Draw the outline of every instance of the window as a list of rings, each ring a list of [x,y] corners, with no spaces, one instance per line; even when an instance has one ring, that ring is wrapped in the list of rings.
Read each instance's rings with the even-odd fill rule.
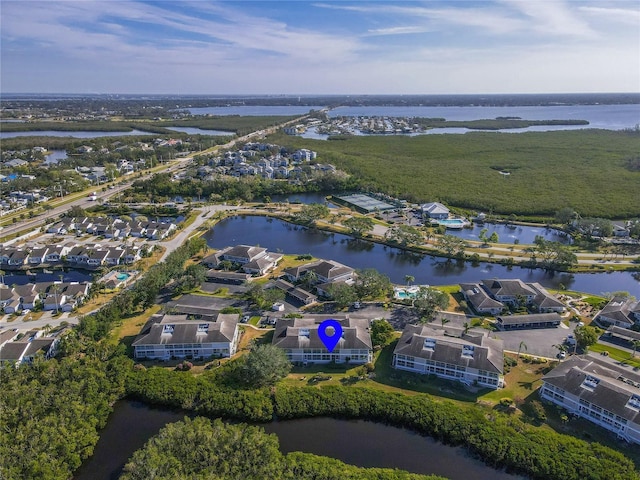
[[[435,349],[436,344],[436,340],[432,338],[426,338],[424,341],[423,348],[427,350],[434,351]]]
[[[462,356],[464,357],[473,358],[474,350],[474,346],[472,345],[463,345],[462,352]]]
[[[586,375],[585,379],[581,385],[581,387],[585,388],[589,390],[594,390],[597,386],[600,381],[599,379],[595,377],[590,375]]]
[[[200,324],[199,323],[197,332],[200,333],[207,333],[208,331],[209,324],[205,323],[204,324]]]
[[[626,406],[635,410],[640,411],[640,395],[634,394],[633,394],[628,401]]]
[[[163,334],[172,334],[174,330],[175,325],[169,324],[163,326]]]

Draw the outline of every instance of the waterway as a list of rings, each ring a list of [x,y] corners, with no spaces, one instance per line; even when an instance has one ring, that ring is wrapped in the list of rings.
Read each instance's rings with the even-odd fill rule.
[[[79,138],[88,138],[109,137],[122,136],[145,135],[158,135],[153,133],[136,130],[135,129],[131,131],[120,132],[108,131],[52,131],[18,131],[10,132],[0,131],[0,138],[2,139],[19,137],[32,136],[66,137]]]
[[[488,238],[493,232],[497,233],[500,243],[513,243],[517,240],[520,244],[533,244],[536,236],[540,236],[546,240],[567,244],[571,244],[571,237],[558,230],[541,226],[537,227],[516,225],[494,224],[484,223],[486,224],[473,224],[472,228],[466,228],[459,230],[448,229],[446,233],[462,238],[466,240],[479,241],[479,236],[481,231],[486,228],[487,230],[486,234]]]
[[[312,110],[320,110],[326,107],[321,106],[306,106],[302,105],[280,106],[256,105],[247,105],[243,106],[211,107],[200,107],[186,109],[193,115],[201,115],[224,116],[234,115],[245,116],[280,116],[303,115],[307,114]]]
[[[453,480],[517,480],[521,477],[498,471],[471,457],[463,448],[446,446],[428,437],[419,435],[409,430],[361,420],[349,421],[322,417],[316,418],[276,422],[260,425],[268,432],[278,436],[282,453],[301,451],[335,458],[349,464],[365,467],[399,468],[417,473],[442,475]],[[186,413],[149,407],[139,402],[125,400],[117,403],[107,425],[101,434],[93,456],[86,461],[76,473],[74,480],[114,480],[118,478],[126,461],[166,424],[184,419]]]
[[[235,132],[229,131],[215,130],[211,130],[203,129],[192,127],[181,127],[169,126],[165,128],[175,131],[195,135],[225,136],[235,136]]]
[[[589,120],[589,126],[576,126],[580,128],[592,128],[618,130],[629,128],[633,128],[640,123],[640,104],[623,104],[621,105],[570,105],[548,106],[518,106],[490,107],[486,106],[440,107],[425,106],[403,107],[340,107],[333,109],[329,112],[329,117],[348,116],[370,116],[441,118],[452,121],[491,119],[499,117],[518,117],[524,120]],[[577,128],[575,126],[557,126],[561,129]]]
[[[530,269],[516,266],[510,267],[496,264],[449,261],[442,258],[405,252],[399,249],[352,238],[348,236],[306,228],[276,219],[258,216],[235,216],[223,220],[204,236],[209,246],[218,249],[239,244],[259,245],[273,251],[279,251],[289,254],[310,254],[317,258],[332,259],[356,269],[374,268],[389,277],[393,283],[404,284],[406,275],[413,276],[416,284],[447,285],[468,282],[477,282],[489,278],[521,279],[526,282],[538,282],[549,288],[565,288],[598,295],[605,292],[626,291],[640,298],[640,282],[629,272],[577,273],[547,272],[541,269]]]

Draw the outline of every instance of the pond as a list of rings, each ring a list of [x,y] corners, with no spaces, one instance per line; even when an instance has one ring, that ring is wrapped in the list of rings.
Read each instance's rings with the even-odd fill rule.
[[[445,233],[469,240],[478,241],[480,233],[485,227],[487,230],[486,234],[488,238],[494,232],[498,235],[500,243],[509,243],[513,244],[516,239],[522,244],[533,244],[536,236],[540,236],[547,240],[567,244],[571,244],[571,237],[558,230],[541,226],[530,226],[516,225],[494,224],[487,223],[483,224],[473,224],[471,228],[466,228],[458,230],[448,229]]]
[[[311,254],[315,257],[334,260],[356,269],[374,268],[389,277],[393,283],[404,284],[406,275],[412,275],[416,284],[447,285],[468,282],[477,282],[489,278],[518,278],[526,282],[538,282],[549,288],[565,288],[598,295],[604,292],[627,291],[640,298],[640,282],[634,278],[631,272],[589,273],[572,274],[519,267],[510,268],[499,264],[458,262],[436,257],[405,252],[399,249],[352,238],[348,236],[309,229],[277,219],[258,216],[235,216],[222,221],[204,235],[209,247],[218,249],[239,244],[259,245],[273,251],[279,251],[289,254]]]
[[[50,153],[45,156],[45,164],[56,164],[60,161],[68,158],[67,153],[65,150],[51,150]]]
[[[274,433],[279,437],[280,449],[283,453],[299,451],[335,458],[349,464],[365,467],[380,467],[404,469],[415,473],[436,474],[455,480],[517,480],[521,478],[492,468],[472,457],[463,448],[446,446],[431,438],[419,435],[409,430],[361,420],[342,420],[323,417],[317,418],[275,422],[261,425],[268,433]],[[189,413],[153,408],[136,401],[125,400],[117,403],[95,449],[93,456],[84,463],[74,476],[74,480],[108,480],[117,479],[124,465],[134,452],[139,449],[166,424],[183,419]]]

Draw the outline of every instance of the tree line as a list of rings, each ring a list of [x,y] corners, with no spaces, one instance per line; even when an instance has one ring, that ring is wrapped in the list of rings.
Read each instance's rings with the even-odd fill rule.
[[[167,425],[140,450],[135,453],[125,467],[121,480],[173,480],[177,478],[200,478],[232,480],[261,480],[265,479],[302,480],[435,480],[443,478],[432,475],[418,475],[395,469],[363,468],[348,465],[335,459],[297,452],[284,455],[280,452],[278,439],[275,434],[266,434],[262,428],[243,424],[227,424],[218,419],[211,421],[201,416]]]

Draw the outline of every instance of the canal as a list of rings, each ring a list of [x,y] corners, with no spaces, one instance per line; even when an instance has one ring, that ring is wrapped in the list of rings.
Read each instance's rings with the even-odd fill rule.
[[[479,460],[470,456],[464,448],[448,446],[409,430],[362,420],[343,420],[322,417],[316,418],[274,422],[261,425],[266,431],[277,435],[282,453],[300,451],[335,458],[349,464],[365,467],[398,468],[416,473],[441,475],[454,480],[518,480],[523,478],[490,468]],[[148,407],[138,401],[124,400],[117,403],[107,425],[101,434],[93,456],[86,461],[76,473],[75,480],[114,480],[118,478],[127,460],[166,424],[183,419],[189,413]]]
[[[273,251],[278,251],[290,254],[310,254],[317,258],[332,259],[356,269],[374,268],[389,277],[393,283],[403,284],[407,275],[413,276],[416,284],[443,285],[480,281],[493,278],[520,279],[526,282],[538,282],[548,288],[564,288],[598,295],[606,292],[625,291],[640,298],[640,282],[629,272],[576,273],[548,272],[541,269],[532,269],[516,266],[512,267],[488,263],[457,262],[438,257],[405,252],[399,249],[352,238],[348,236],[306,228],[277,219],[259,216],[235,216],[222,221],[203,236],[209,246],[218,249],[238,244],[259,245]]]

